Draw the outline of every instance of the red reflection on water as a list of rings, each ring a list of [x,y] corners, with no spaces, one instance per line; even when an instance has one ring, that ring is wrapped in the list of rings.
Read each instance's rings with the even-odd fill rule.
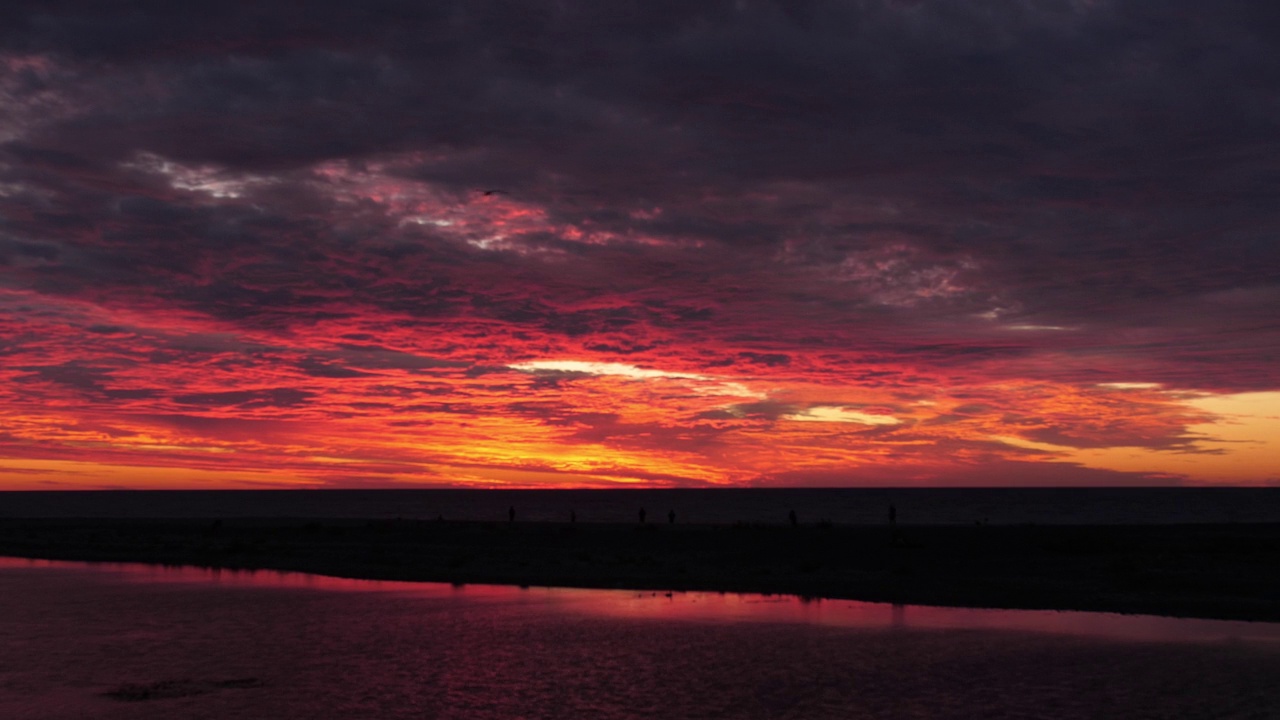
[[[350,579],[288,571],[208,568],[189,566],[176,566],[135,563],[86,562],[0,557],[0,570],[20,568],[73,569],[89,569],[113,574],[125,582],[204,583],[222,586],[273,588],[302,588],[323,591],[367,592],[403,592],[420,594],[445,595],[456,592],[464,587],[440,583],[427,583]],[[485,586],[504,591],[514,589],[497,586]]]
[[[1193,619],[1091,612],[958,608],[815,599],[794,596],[698,592],[672,592],[526,587],[362,580],[271,570],[237,570],[124,563],[88,563],[0,557],[0,571],[38,568],[111,573],[126,583],[202,583],[220,587],[249,587],[277,589],[304,589],[329,592],[393,593],[424,598],[450,598],[469,603],[503,602],[545,607],[589,615],[668,622],[809,624],[882,631],[977,630],[1044,633],[1135,640],[1186,642],[1232,640],[1280,643],[1280,623]]]
[[[794,596],[764,596],[697,592],[685,593],[631,593],[624,597],[612,597],[591,603],[592,610],[604,615],[655,618],[674,621],[721,622],[743,621],[784,623],[798,622],[840,627],[902,631],[963,629],[1041,633],[1159,641],[1253,640],[1280,643],[1280,624],[1070,611],[960,608],[801,598]]]

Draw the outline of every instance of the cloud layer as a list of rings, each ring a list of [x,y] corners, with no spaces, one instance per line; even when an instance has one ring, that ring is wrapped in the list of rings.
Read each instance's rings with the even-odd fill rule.
[[[1279,287],[1280,13],[1255,2],[1028,0],[1001,2],[447,3],[223,3],[199,8],[147,1],[105,2],[7,2],[0,11],[0,456],[17,482],[127,483],[113,468],[166,467],[178,483],[457,484],[708,484],[1268,482],[1275,472],[1231,462],[1220,428],[1278,414]],[[1248,394],[1253,415],[1228,417],[1200,401]],[[1147,458],[1137,466],[1101,456],[1126,447]],[[1186,457],[1223,456],[1211,469],[1186,470]]]

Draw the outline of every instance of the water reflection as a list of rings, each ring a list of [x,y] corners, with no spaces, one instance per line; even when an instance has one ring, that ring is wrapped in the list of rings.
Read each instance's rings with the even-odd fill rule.
[[[301,589],[325,592],[393,594],[413,599],[462,601],[471,604],[514,604],[597,617],[669,622],[803,624],[867,630],[911,631],[932,630],[990,630],[1129,640],[1176,642],[1247,642],[1280,647],[1280,624],[1086,612],[981,609],[889,604],[791,596],[702,592],[668,592],[500,586],[358,580],[270,570],[240,570],[120,563],[84,563],[0,557],[0,570],[37,569],[107,573],[126,583],[195,584],[234,588]]]
[[[0,560],[0,718],[7,720],[154,720],[255,717],[308,720],[457,718],[467,720],[670,717],[787,718],[1042,718],[1078,720],[1112,717],[1204,719],[1280,717],[1280,655],[1275,626],[1088,614],[963,610],[711,593],[667,593],[369,582],[284,573]]]

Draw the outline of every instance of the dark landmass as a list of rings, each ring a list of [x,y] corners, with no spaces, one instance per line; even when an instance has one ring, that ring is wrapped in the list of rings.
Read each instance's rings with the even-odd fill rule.
[[[1280,524],[1097,526],[912,526],[908,527],[723,525],[500,523],[399,520],[234,520],[4,519],[0,521],[0,555],[69,560],[155,563],[241,569],[276,569],[350,578],[548,586],[748,592],[950,606],[1107,611],[1210,618],[1280,621]]]

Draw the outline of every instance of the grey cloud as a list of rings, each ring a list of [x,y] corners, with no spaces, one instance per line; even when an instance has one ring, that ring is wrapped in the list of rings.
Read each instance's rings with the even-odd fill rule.
[[[112,6],[69,1],[7,3],[0,11],[0,52],[47,57],[56,70],[27,69],[11,91],[20,103],[55,89],[65,112],[24,116],[21,137],[3,145],[4,180],[48,194],[40,213],[19,197],[0,197],[6,237],[0,260],[13,283],[56,295],[143,289],[228,322],[264,329],[343,318],[334,297],[424,320],[479,316],[569,339],[660,330],[736,333],[752,323],[770,326],[758,335],[799,347],[836,343],[849,352],[874,348],[941,365],[1016,362],[1045,352],[1084,358],[1100,346],[1135,359],[1159,353],[1149,378],[1186,386],[1265,388],[1280,382],[1256,357],[1278,337],[1261,294],[1224,309],[1214,298],[1237,287],[1272,288],[1280,261],[1275,94],[1280,85],[1280,12],[1249,0],[1146,2],[800,2],[513,4],[501,2],[309,4],[304,18],[286,6],[229,4],[194,9],[144,0]],[[550,222],[629,240],[658,238],[664,246],[572,243],[540,229],[510,239],[558,259],[511,258],[392,223],[368,207],[334,204],[309,187],[306,173],[318,162],[340,158],[355,167],[389,157],[406,158],[390,172],[462,199],[477,187],[502,187],[514,201],[544,209]],[[194,198],[121,168],[141,151],[234,172],[264,173],[278,183],[234,199]],[[578,308],[584,297],[622,285],[661,288],[661,308],[638,296],[628,307]],[[742,351],[739,360],[770,367],[795,353]],[[1069,326],[1070,333],[1009,336],[1016,325]],[[626,354],[652,344],[608,340],[598,350]],[[751,318],[732,316],[745,302],[760,310]]]
[[[99,366],[77,360],[73,360],[54,365],[20,367],[20,370],[31,374],[26,377],[54,383],[85,392],[100,393],[104,391],[106,384],[110,381],[112,372],[111,368]]]
[[[173,401],[179,404],[207,407],[228,407],[233,406],[247,409],[268,407],[289,408],[305,405],[316,393],[294,388],[275,388],[273,389],[246,390],[188,394],[174,396]]]

